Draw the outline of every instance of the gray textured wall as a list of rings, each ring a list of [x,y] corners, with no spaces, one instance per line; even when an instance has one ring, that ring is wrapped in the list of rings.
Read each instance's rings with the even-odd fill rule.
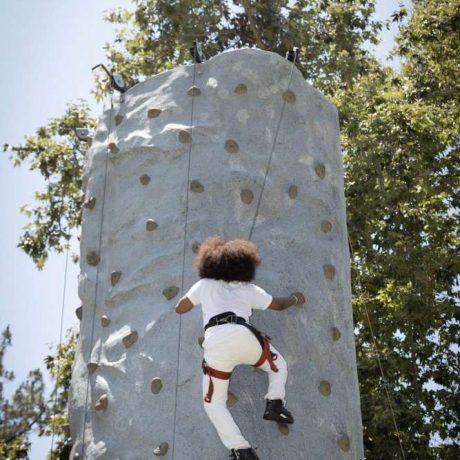
[[[292,64],[273,53],[247,49],[223,53],[202,64],[177,68],[153,77],[128,90],[123,101],[104,111],[88,154],[85,175],[86,206],[83,218],[79,290],[83,308],[79,342],[73,371],[70,404],[71,433],[74,440],[73,458],[81,458],[86,390],[89,382],[84,458],[92,459],[144,460],[155,457],[154,449],[166,442],[170,447],[163,457],[177,460],[224,459],[228,455],[202,409],[200,364],[202,352],[197,339],[203,335],[200,309],[180,317],[173,311],[181,286],[186,190],[190,189],[185,261],[185,290],[197,279],[193,269],[193,245],[216,233],[228,238],[248,238],[280,115],[284,111],[253,237],[263,258],[256,282],[274,295],[283,295],[299,288],[309,299],[303,308],[255,313],[252,322],[268,333],[289,364],[287,399],[296,421],[290,428],[262,420],[267,379],[252,367],[238,367],[230,383],[232,412],[247,439],[255,446],[262,459],[363,459],[361,420],[353,332],[342,164],[336,108],[306,82],[296,68],[291,75]],[[187,167],[191,136],[192,140],[190,180],[187,184]],[[194,72],[200,94],[190,95]],[[193,128],[190,122],[193,101]]]

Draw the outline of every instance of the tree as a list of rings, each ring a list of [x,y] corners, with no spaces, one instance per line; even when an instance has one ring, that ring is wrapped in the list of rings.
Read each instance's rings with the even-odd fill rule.
[[[4,368],[3,360],[7,349],[12,344],[12,336],[8,325],[2,334],[2,339],[0,345],[0,458],[8,459],[12,460],[28,458],[28,451],[30,447],[28,436],[35,427],[34,425],[40,425],[43,421],[45,416],[46,408],[45,402],[43,397],[44,387],[41,371],[37,369],[29,372],[27,380],[19,385],[10,399],[7,399],[4,394],[5,384],[14,380],[14,373]]]
[[[414,0],[412,15],[403,5],[392,18],[401,22],[396,55],[402,59],[401,71],[379,65],[364,45],[376,42],[382,24],[371,20],[375,2],[369,0],[229,1],[199,1],[136,0],[132,10],[117,9],[108,13],[106,19],[123,27],[112,44],[105,45],[112,70],[122,73],[130,85],[189,60],[188,49],[195,37],[203,42],[205,56],[211,56],[226,49],[251,46],[284,54],[290,46],[301,45],[299,68],[305,77],[326,94],[339,107],[344,154],[350,242],[353,249],[353,302],[366,454],[369,459],[401,458],[400,449],[387,399],[387,391],[397,422],[406,458],[453,458],[460,443],[458,402],[459,380],[458,357],[459,307],[459,119],[458,48],[459,0]],[[45,178],[56,178],[56,184],[30,212],[35,220],[21,246],[42,267],[49,250],[61,250],[72,230],[80,225],[81,191],[81,155],[87,146],[76,142],[72,129],[78,125],[95,126],[85,111],[77,120],[68,114],[43,128],[26,145],[13,147],[13,159],[20,162],[33,158]],[[109,92],[106,77],[101,74],[96,80],[94,95],[98,101]],[[53,161],[57,151],[63,151],[61,168],[72,168],[72,176],[63,177]],[[386,377],[380,375],[377,356],[381,359]],[[368,317],[372,325],[378,349],[370,332]]]

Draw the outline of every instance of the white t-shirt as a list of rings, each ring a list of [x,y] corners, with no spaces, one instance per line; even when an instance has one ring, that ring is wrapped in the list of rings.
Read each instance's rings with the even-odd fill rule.
[[[252,283],[244,282],[228,282],[206,278],[203,278],[194,284],[185,295],[195,305],[201,304],[203,313],[203,322],[205,326],[208,323],[209,319],[216,315],[229,311],[233,312],[238,316],[245,318],[247,322],[252,313],[252,309],[266,310],[272,301],[273,297],[260,287]]]

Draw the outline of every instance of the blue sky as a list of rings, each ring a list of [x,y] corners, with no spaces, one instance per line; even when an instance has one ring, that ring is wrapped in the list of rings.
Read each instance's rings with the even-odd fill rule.
[[[0,145],[23,143],[25,135],[34,134],[38,127],[46,124],[51,118],[62,116],[67,103],[86,98],[93,109],[93,116],[99,116],[103,106],[95,104],[90,95],[93,84],[92,65],[106,62],[103,48],[104,42],[112,42],[114,35],[114,27],[102,21],[103,11],[118,7],[130,7],[131,0],[83,0],[73,1],[51,0],[1,0],[0,5],[0,44],[2,101],[0,107]],[[26,378],[29,370],[40,367],[46,376],[43,360],[50,353],[49,345],[59,343],[59,337],[65,266],[65,255],[52,255],[43,271],[38,271],[29,258],[15,246],[27,219],[18,211],[21,205],[33,202],[34,191],[43,190],[43,182],[39,174],[29,171],[27,167],[13,168],[6,153],[0,152],[0,200],[1,204],[0,247],[0,333],[9,324],[11,329],[13,345],[6,354],[5,367],[16,372],[16,380],[5,388],[8,395]],[[77,322],[74,311],[80,305],[77,294],[78,266],[69,262],[64,314],[64,331]],[[32,437],[33,444],[30,460],[43,460],[50,447],[50,440]],[[378,19],[387,19],[397,7],[397,0],[377,0]],[[384,40],[377,50],[377,54],[382,60],[392,48],[395,27],[381,35]],[[53,387],[47,380],[48,392]],[[78,247],[74,243],[74,251],[78,253]]]

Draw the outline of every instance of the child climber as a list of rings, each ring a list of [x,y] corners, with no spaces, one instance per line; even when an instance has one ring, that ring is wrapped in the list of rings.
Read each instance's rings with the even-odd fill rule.
[[[268,373],[269,380],[264,419],[285,423],[293,423],[294,419],[284,405],[285,399],[285,385],[287,377],[287,365],[280,353],[270,344],[269,339],[248,322],[253,309],[264,309],[283,310],[293,305],[303,304],[305,299],[302,293],[296,292],[287,297],[275,298],[253,283],[256,270],[261,261],[254,243],[243,240],[227,241],[220,237],[210,237],[202,244],[196,258],[195,265],[201,279],[182,297],[176,306],[176,312],[180,314],[188,312],[196,305],[201,304],[205,330],[203,370],[203,387],[204,407],[222,442],[231,452],[231,458],[237,460],[260,459],[242,435],[226,406],[229,381],[233,369],[240,364],[254,365]]]

